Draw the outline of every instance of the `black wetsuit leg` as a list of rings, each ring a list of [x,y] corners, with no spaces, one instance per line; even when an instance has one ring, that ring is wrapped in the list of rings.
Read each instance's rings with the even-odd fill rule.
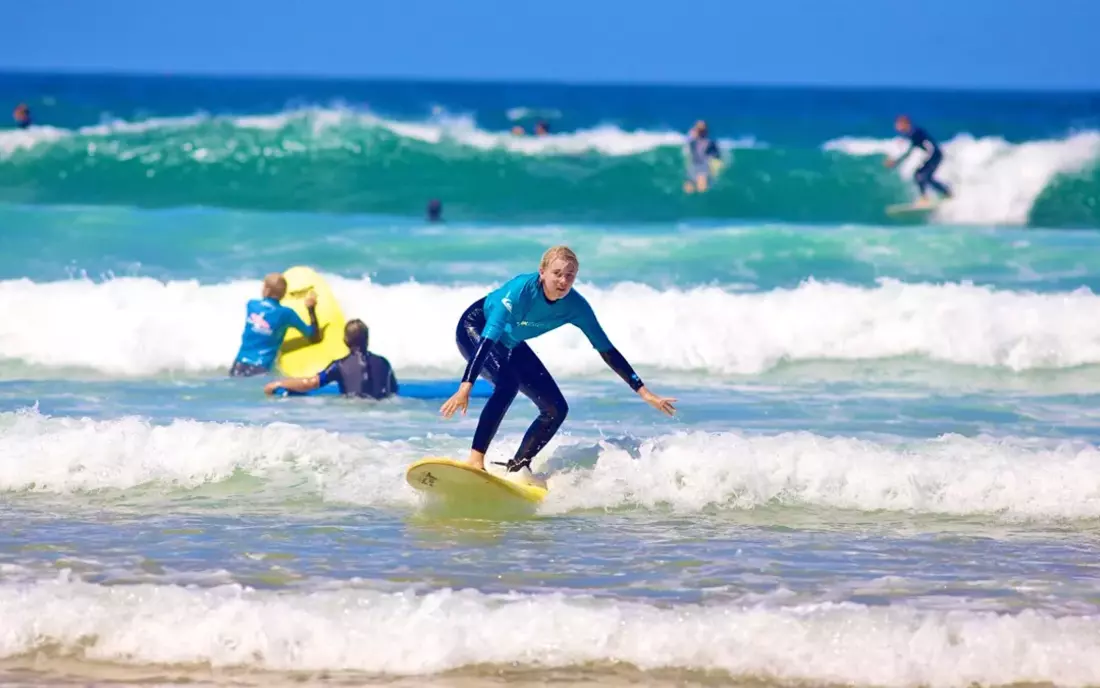
[[[498,343],[485,361],[480,374],[494,384],[494,390],[482,411],[474,437],[472,447],[475,451],[486,452],[517,392],[522,391],[540,410],[540,414],[530,426],[513,459],[508,464],[509,471],[516,471],[530,464],[531,459],[546,445],[564,421],[568,408],[563,395],[548,371],[528,345],[521,343],[510,351]],[[460,319],[456,331],[456,344],[464,357],[468,362],[477,352],[485,322],[482,299],[470,306]]]
[[[525,343],[521,343],[513,350],[511,367],[519,381],[519,389],[540,409],[540,414],[533,422],[527,431],[513,459],[508,464],[509,471],[517,471],[530,464],[532,460],[556,433],[564,421],[568,412],[568,405],[558,386],[532,349]]]
[[[929,185],[942,195],[946,197],[951,195],[950,190],[940,182],[934,179],[935,173],[943,158],[941,153],[937,151],[915,172],[914,177],[922,196]]]
[[[504,416],[518,392],[519,386],[518,380],[512,375],[508,365],[511,352],[498,342],[491,350],[480,371],[480,376],[494,384],[494,391],[486,403],[478,422],[472,446],[474,450],[484,453],[495,435]],[[480,299],[469,307],[459,320],[456,330],[456,343],[461,353],[468,363],[476,353],[482,339],[481,334],[486,322],[483,310],[484,299]]]

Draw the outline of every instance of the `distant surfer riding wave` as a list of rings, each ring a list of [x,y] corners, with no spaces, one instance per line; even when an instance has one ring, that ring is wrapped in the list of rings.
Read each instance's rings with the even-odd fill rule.
[[[930,206],[932,202],[927,195],[928,186],[934,189],[944,198],[949,198],[953,195],[948,187],[935,179],[935,174],[943,159],[943,152],[937,143],[922,127],[914,126],[906,115],[900,115],[895,122],[896,131],[909,138],[910,145],[906,152],[896,159],[887,158],[885,162],[886,166],[891,168],[901,164],[913,151],[919,149],[927,154],[926,161],[914,172],[914,181],[917,185],[920,196],[916,206]]]

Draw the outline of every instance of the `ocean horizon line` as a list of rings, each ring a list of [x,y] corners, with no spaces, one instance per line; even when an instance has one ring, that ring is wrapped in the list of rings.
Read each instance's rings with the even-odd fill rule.
[[[1034,85],[1012,86],[1000,84],[988,85],[946,85],[920,84],[914,85],[862,83],[824,83],[781,81],[768,82],[734,81],[729,82],[642,80],[632,81],[592,79],[583,81],[534,76],[521,78],[384,74],[330,74],[311,72],[281,72],[174,70],[144,70],[96,68],[12,67],[0,65],[0,77],[63,77],[131,79],[138,78],[166,78],[196,80],[250,81],[287,81],[365,84],[384,84],[403,83],[427,85],[555,86],[582,89],[592,88],[625,90],[661,88],[684,90],[747,91],[815,91],[845,93],[970,93],[986,95],[1100,95],[1100,87],[1088,86],[1046,88]]]

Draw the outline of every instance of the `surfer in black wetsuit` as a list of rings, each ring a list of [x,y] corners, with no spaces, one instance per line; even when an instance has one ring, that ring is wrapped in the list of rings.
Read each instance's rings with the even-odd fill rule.
[[[294,392],[304,393],[317,389],[333,382],[337,382],[341,395],[383,400],[397,393],[398,384],[391,365],[386,358],[368,352],[369,330],[361,320],[355,318],[345,325],[344,341],[350,350],[348,355],[333,362],[318,374],[307,378],[287,378],[269,383],[264,387],[265,394],[272,395],[280,388]]]
[[[918,187],[921,197],[919,203],[928,203],[926,196],[927,187],[931,186],[945,198],[949,198],[953,195],[948,187],[934,178],[936,170],[943,160],[942,151],[934,139],[922,127],[914,127],[907,116],[901,115],[895,120],[895,127],[898,132],[909,139],[910,147],[904,154],[895,160],[889,158],[885,161],[886,167],[894,167],[906,159],[915,149],[919,148],[928,154],[928,159],[914,172],[914,179]]]

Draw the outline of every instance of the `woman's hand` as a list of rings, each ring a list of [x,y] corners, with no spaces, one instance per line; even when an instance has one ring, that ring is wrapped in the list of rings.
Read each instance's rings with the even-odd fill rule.
[[[673,404],[677,400],[676,398],[662,397],[652,393],[644,386],[638,390],[638,394],[650,405],[656,409],[672,417],[676,410]]]
[[[450,418],[456,410],[461,409],[464,416],[468,407],[470,394],[473,384],[469,382],[463,382],[460,386],[457,392],[453,395],[441,406],[440,411],[444,418]]]

